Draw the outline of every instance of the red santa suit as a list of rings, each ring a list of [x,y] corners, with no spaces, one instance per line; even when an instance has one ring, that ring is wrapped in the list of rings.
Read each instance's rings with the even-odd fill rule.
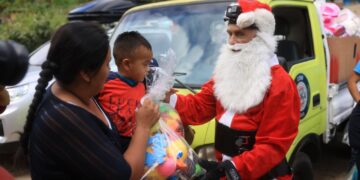
[[[177,95],[176,105],[175,108],[179,113],[183,122],[187,124],[197,125],[206,123],[214,117],[216,121],[228,126],[232,129],[250,131],[256,131],[255,142],[252,150],[245,151],[240,155],[231,158],[242,179],[258,179],[283,160],[297,133],[299,118],[300,101],[295,84],[281,66],[276,65],[271,68],[272,81],[268,92],[265,96],[263,102],[241,114],[228,111],[224,108],[214,95],[214,80],[211,80],[204,85],[198,94],[185,96]],[[220,162],[223,158],[221,152],[217,152],[217,157]]]
[[[218,161],[231,160],[243,180],[264,178],[280,166],[287,165],[285,159],[286,154],[297,134],[300,115],[300,100],[295,83],[283,68],[278,64],[278,60],[275,54],[276,42],[273,36],[275,21],[273,15],[267,10],[257,9],[253,12],[244,14],[245,19],[238,18],[238,23],[250,25],[255,23],[259,29],[255,38],[248,43],[235,46],[228,45],[223,47],[215,67],[213,78],[202,86],[201,91],[195,95],[171,95],[170,104],[174,106],[179,113],[184,124],[197,125],[203,124],[215,118],[217,124],[216,128],[215,147]],[[269,178],[286,179],[291,179],[291,171],[283,173],[275,173]],[[242,8],[245,13],[247,8]]]

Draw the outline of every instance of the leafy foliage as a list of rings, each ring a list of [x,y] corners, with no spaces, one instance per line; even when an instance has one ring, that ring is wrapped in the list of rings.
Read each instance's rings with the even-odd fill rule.
[[[68,12],[73,8],[81,4],[90,1],[88,0],[15,0],[0,0],[0,39],[12,39],[25,45],[29,51],[32,51],[40,45],[50,39],[52,33],[60,26],[65,23]]]

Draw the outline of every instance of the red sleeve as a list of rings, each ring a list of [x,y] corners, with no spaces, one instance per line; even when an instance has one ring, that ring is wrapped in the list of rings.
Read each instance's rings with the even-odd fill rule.
[[[185,96],[181,95],[177,95],[177,99],[175,108],[179,113],[180,117],[184,124],[196,125],[203,124],[211,120],[215,116],[216,112],[216,99],[213,94],[213,88],[214,82],[215,81],[211,80],[209,81],[203,85],[201,91],[195,95],[189,95]]]
[[[3,180],[14,180],[15,179],[6,169],[1,166],[0,167],[0,178]]]
[[[298,127],[300,116],[300,101],[296,86],[292,79],[290,77],[286,79],[282,78],[274,83],[272,83],[269,93],[264,102],[264,111],[263,118],[260,122],[256,136],[256,142],[252,150],[245,152],[238,156],[233,157],[233,161],[236,165],[242,179],[258,179],[266,173],[268,172],[285,158],[286,154],[298,132]]]

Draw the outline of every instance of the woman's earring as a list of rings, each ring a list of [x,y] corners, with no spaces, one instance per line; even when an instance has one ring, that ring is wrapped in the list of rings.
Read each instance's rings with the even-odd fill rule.
[[[85,82],[90,83],[91,83],[91,78],[90,77],[86,72],[82,71],[81,70],[80,74],[82,78],[83,78]]]

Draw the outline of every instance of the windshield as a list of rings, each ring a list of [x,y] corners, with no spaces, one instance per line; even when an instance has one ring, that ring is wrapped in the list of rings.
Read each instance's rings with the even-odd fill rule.
[[[214,67],[221,45],[225,43],[227,37],[226,32],[225,24],[223,20],[224,12],[228,3],[217,3],[209,2],[205,4],[182,5],[150,9],[139,11],[126,15],[122,20],[112,36],[110,43],[112,48],[117,36],[121,33],[127,31],[138,31],[151,43],[155,60],[160,58],[158,57],[164,56],[168,49],[172,49],[175,53],[177,62],[176,72],[183,75],[176,77],[182,82],[193,87],[199,87],[205,82],[211,78]]]

